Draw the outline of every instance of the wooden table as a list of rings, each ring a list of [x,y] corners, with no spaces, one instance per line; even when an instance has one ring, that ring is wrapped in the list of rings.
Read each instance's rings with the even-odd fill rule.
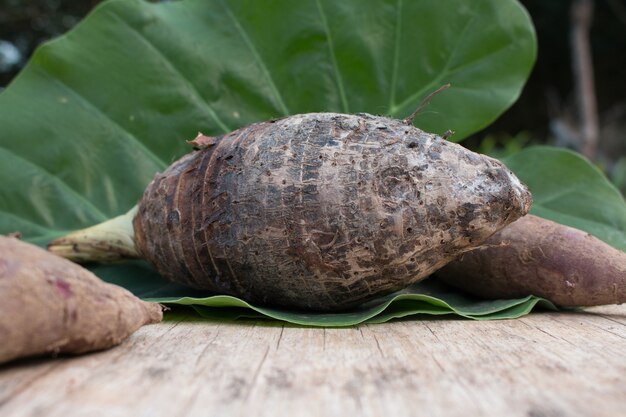
[[[483,322],[445,318],[399,320],[380,325],[365,325],[343,329],[304,328],[268,321],[207,321],[185,313],[172,314],[165,322],[143,328],[118,348],[77,358],[22,361],[0,367],[0,416],[66,417],[71,416],[175,417],[180,416],[411,416],[496,416],[555,417],[571,416],[616,417],[626,416],[626,305],[590,309],[584,313],[537,313],[515,320]]]

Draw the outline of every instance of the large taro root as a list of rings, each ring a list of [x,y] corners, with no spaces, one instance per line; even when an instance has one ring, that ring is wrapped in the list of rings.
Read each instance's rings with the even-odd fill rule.
[[[626,254],[583,231],[534,216],[528,215],[506,227],[487,240],[485,246],[466,253],[437,272],[438,277],[449,284],[477,296],[490,299],[523,297],[531,294],[543,297],[560,306],[589,306],[626,303]]]
[[[481,244],[490,235],[526,213],[531,203],[530,194],[512,173],[498,161],[477,154],[432,134],[426,133],[402,121],[365,114],[312,113],[254,124],[218,138],[200,136],[191,142],[200,149],[181,158],[151,182],[138,205],[126,247],[118,251],[124,256],[138,255],[150,261],[164,277],[190,286],[238,296],[253,303],[314,310],[337,310],[352,307],[371,298],[400,289],[421,280],[466,249]],[[108,226],[104,224],[52,242],[49,249],[76,260],[99,259],[97,252],[112,247],[98,240]],[[124,225],[123,217],[108,224]]]
[[[108,348],[118,344],[143,325],[160,321],[162,317],[161,305],[143,302],[124,289],[104,282],[82,267],[30,244],[22,242],[15,238],[0,236],[0,329],[0,363],[23,357],[50,354],[64,353],[75,354]]]

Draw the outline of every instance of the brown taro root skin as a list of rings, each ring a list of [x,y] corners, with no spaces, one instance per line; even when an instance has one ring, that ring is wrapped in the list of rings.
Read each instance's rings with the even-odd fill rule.
[[[66,353],[76,354],[108,348],[118,344],[142,325],[160,321],[162,316],[161,305],[141,301],[125,289],[103,282],[90,272],[71,262],[30,244],[12,238],[0,236],[0,294],[2,298],[0,305],[0,363],[22,357],[47,354]]]
[[[320,113],[298,115],[248,126],[220,138],[206,148],[184,156],[152,181],[140,202],[134,225],[137,250],[166,278],[195,287],[233,295],[258,304],[314,310],[337,310],[351,307],[375,296],[398,290],[427,276],[457,255],[463,248],[479,244],[494,232],[527,212],[531,202],[528,191],[502,164],[397,120],[363,114],[353,115]]]
[[[557,305],[566,307],[617,304],[626,302],[626,254],[583,231],[534,216],[529,214],[506,227],[487,240],[486,246],[466,253],[437,272],[439,278],[452,285],[472,294],[485,298],[517,298],[533,294],[548,299]]]

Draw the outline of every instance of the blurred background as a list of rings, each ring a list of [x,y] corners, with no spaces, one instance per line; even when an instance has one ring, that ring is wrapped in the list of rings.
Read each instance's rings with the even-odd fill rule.
[[[490,126],[464,141],[464,145],[480,152],[502,156],[533,144],[546,144],[570,148],[586,155],[626,194],[626,0],[570,0],[564,1],[522,0],[535,25],[539,45],[537,62],[519,101]],[[40,43],[64,33],[81,20],[101,0],[0,0],[0,90],[7,85],[25,64],[33,51]]]

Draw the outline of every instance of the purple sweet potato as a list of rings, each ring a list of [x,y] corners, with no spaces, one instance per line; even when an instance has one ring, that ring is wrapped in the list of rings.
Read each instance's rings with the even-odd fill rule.
[[[14,238],[0,236],[0,352],[0,363],[22,357],[61,353],[76,354],[108,348],[118,344],[143,325],[160,321],[162,317],[161,305],[141,301],[125,289],[102,281],[90,272],[80,266],[37,247]]]
[[[528,214],[495,234],[485,242],[484,246],[467,252],[435,273],[439,279],[464,291],[480,297],[493,299],[523,297],[531,294],[545,298],[560,306],[589,306],[622,303],[626,301],[626,253],[614,248],[585,232]]]

